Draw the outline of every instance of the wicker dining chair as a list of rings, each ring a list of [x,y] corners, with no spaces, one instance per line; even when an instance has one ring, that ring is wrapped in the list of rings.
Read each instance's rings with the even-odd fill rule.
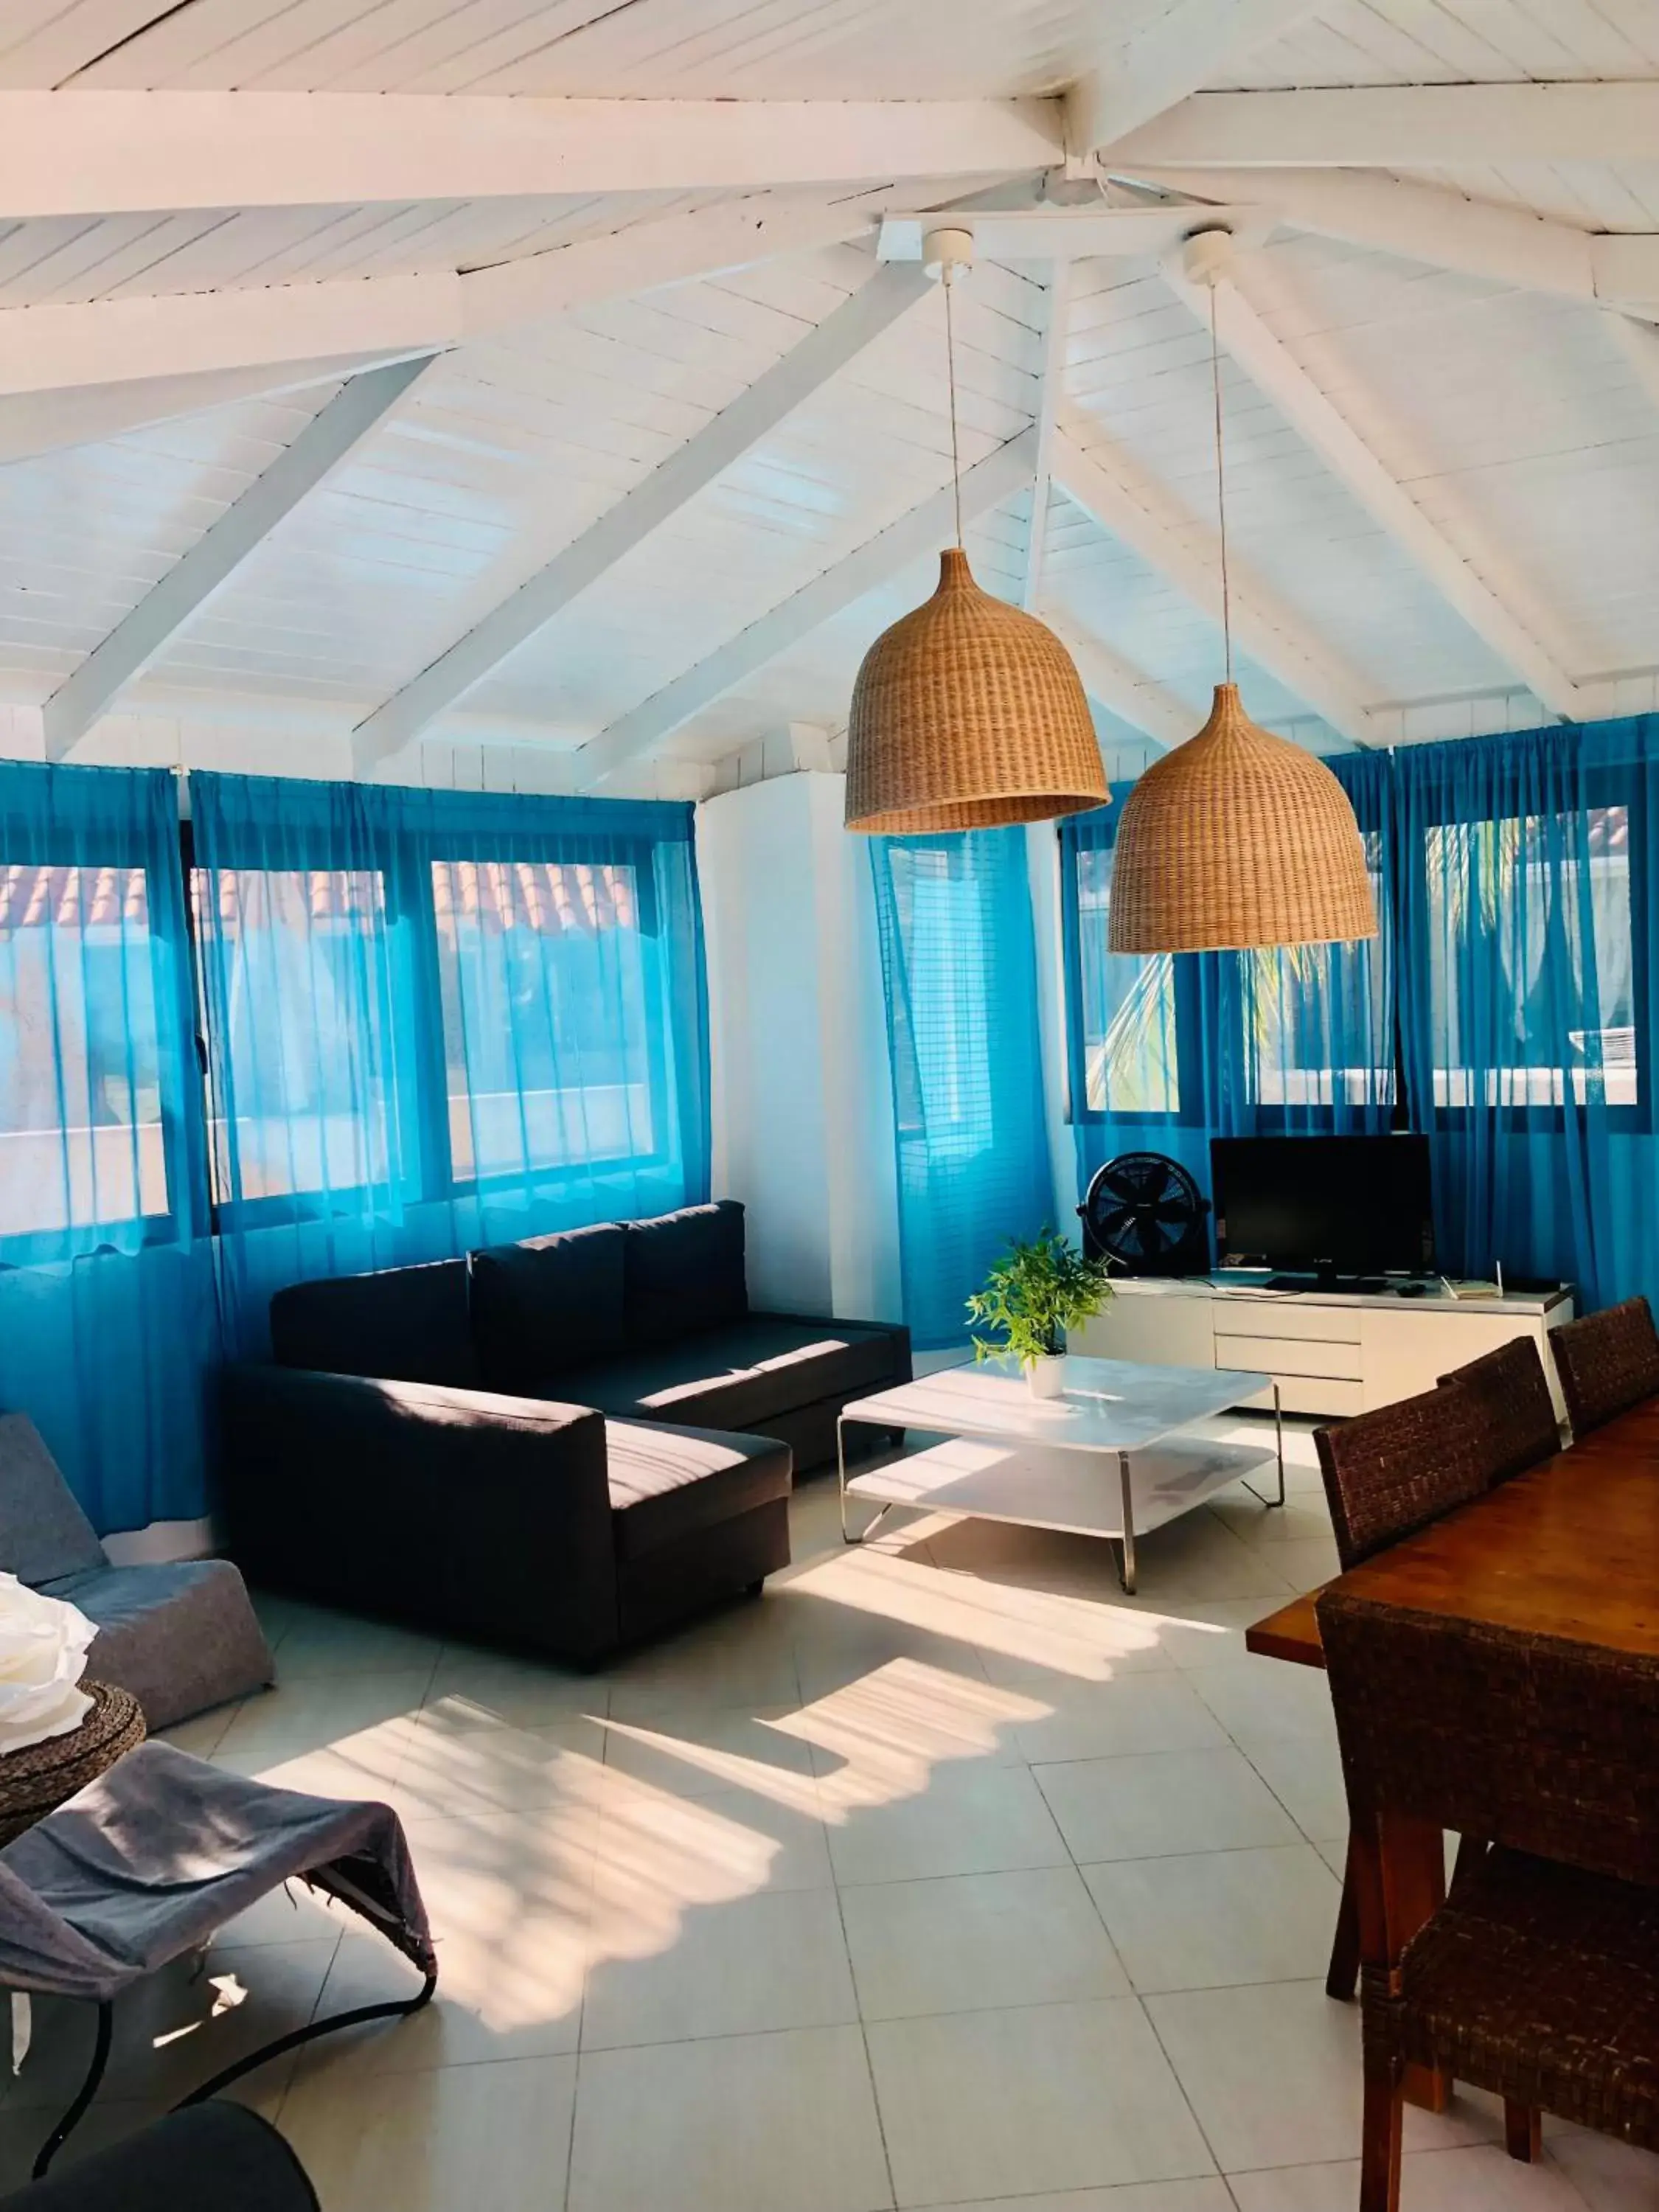
[[[1551,1342],[1572,1431],[1578,1437],[1659,1392],[1659,1335],[1646,1297],[1638,1297],[1551,1330]]]
[[[1444,1382],[1437,1389],[1316,1431],[1315,1440],[1343,1571],[1486,1492],[1492,1476],[1481,1447],[1479,1407],[1475,1396],[1460,1382]],[[1359,1978],[1360,1946],[1357,1887],[1351,1846],[1326,1981],[1327,1995],[1346,2002],[1354,1996]],[[1481,1844],[1461,1844],[1460,1850],[1480,1851]]]
[[[1364,1957],[1361,2212],[1395,2212],[1400,2179],[1402,2075],[1407,2065],[1441,2069],[1504,2100],[1510,2154],[1536,2156],[1540,2112],[1659,2150],[1659,1800],[1652,1784],[1652,1746],[1659,1737],[1659,1661],[1372,1601],[1333,1589],[1317,1601],[1358,1863]],[[1426,1828],[1485,1832],[1492,1848],[1457,1869],[1447,1900],[1419,1928],[1402,1922],[1398,1893],[1384,1877],[1390,1845]]]
[[[1559,1425],[1538,1347],[1530,1338],[1516,1338],[1440,1378],[1442,1384],[1460,1384],[1469,1393],[1476,1413],[1476,1449],[1486,1465],[1488,1487],[1500,1484],[1556,1455],[1562,1448]]]
[[[1471,1393],[1459,1382],[1443,1382],[1437,1388],[1313,1432],[1341,1565],[1345,1571],[1484,1492],[1488,1486],[1480,1446],[1479,1408]]]

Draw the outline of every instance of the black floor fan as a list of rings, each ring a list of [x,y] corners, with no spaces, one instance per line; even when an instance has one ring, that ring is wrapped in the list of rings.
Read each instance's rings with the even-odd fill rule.
[[[1133,1276],[1175,1276],[1206,1273],[1211,1265],[1206,1217],[1211,1210],[1188,1170],[1178,1161],[1153,1152],[1130,1152],[1109,1160],[1093,1175],[1079,1211],[1085,1250],[1092,1256],[1109,1256]]]

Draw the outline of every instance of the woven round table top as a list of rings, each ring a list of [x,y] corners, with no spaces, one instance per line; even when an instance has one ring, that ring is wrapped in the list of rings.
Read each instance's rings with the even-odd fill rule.
[[[0,1846],[10,1842],[109,1768],[145,1739],[145,1722],[137,1700],[124,1689],[85,1680],[80,1686],[93,1699],[92,1708],[77,1729],[0,1757]]]

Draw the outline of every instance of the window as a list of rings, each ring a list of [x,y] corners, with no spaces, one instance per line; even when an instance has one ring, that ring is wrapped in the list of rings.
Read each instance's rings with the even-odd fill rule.
[[[1393,1106],[1397,1092],[1392,1018],[1387,994],[1385,934],[1389,923],[1379,834],[1364,833],[1368,871],[1382,929],[1376,938],[1350,945],[1308,945],[1261,950],[1241,956],[1242,1043],[1246,1097],[1265,1109],[1376,1108]]]
[[[379,959],[364,955],[386,932],[385,880],[377,870],[236,868],[191,872],[192,905],[198,940],[216,995],[215,1039],[219,1081],[209,1109],[209,1145],[216,1199],[221,1205],[356,1189],[386,1182],[394,1155],[392,1013]]]
[[[0,869],[0,1237],[30,1237],[166,1216],[169,1206],[148,878],[143,866],[16,865]]]
[[[512,1173],[642,1158],[662,1149],[660,1086],[651,1044],[653,961],[642,923],[641,886],[647,872],[627,863],[435,860],[430,868],[442,1020],[448,1135],[453,1176],[460,1182]]]
[[[1430,825],[1425,837],[1434,1100],[1437,1107],[1557,1108],[1600,1097],[1609,1108],[1633,1110],[1644,1104],[1643,1048],[1638,1032],[1636,908],[1644,890],[1632,867],[1632,808],[1625,799],[1586,807],[1581,838],[1573,817],[1547,813]]]
[[[1176,1115],[1182,1110],[1177,1042],[1176,960],[1169,954],[1139,956],[1113,954],[1108,950],[1112,852],[1109,847],[1084,848],[1076,851],[1073,878],[1078,974],[1075,1000],[1078,1023],[1076,1083],[1078,1103],[1087,1115]]]

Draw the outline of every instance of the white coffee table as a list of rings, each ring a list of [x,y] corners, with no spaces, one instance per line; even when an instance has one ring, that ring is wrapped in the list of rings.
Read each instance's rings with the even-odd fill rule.
[[[951,1367],[845,1405],[837,1420],[842,1537],[860,1541],[896,1507],[963,1515],[1110,1539],[1121,1547],[1121,1580],[1126,1593],[1136,1589],[1136,1540],[1268,1464],[1277,1463],[1278,1494],[1261,1502],[1282,1507],[1285,1500],[1282,1425],[1278,1388],[1266,1374],[1168,1367],[1067,1355],[1060,1397],[1037,1398],[1016,1364],[1001,1359]],[[866,1473],[847,1476],[843,1427],[849,1423],[922,1431],[942,1441]],[[1273,1413],[1273,1443],[1237,1443],[1186,1434],[1195,1425],[1271,1390]],[[856,1537],[848,1528],[848,1498],[866,1500],[880,1509]]]

